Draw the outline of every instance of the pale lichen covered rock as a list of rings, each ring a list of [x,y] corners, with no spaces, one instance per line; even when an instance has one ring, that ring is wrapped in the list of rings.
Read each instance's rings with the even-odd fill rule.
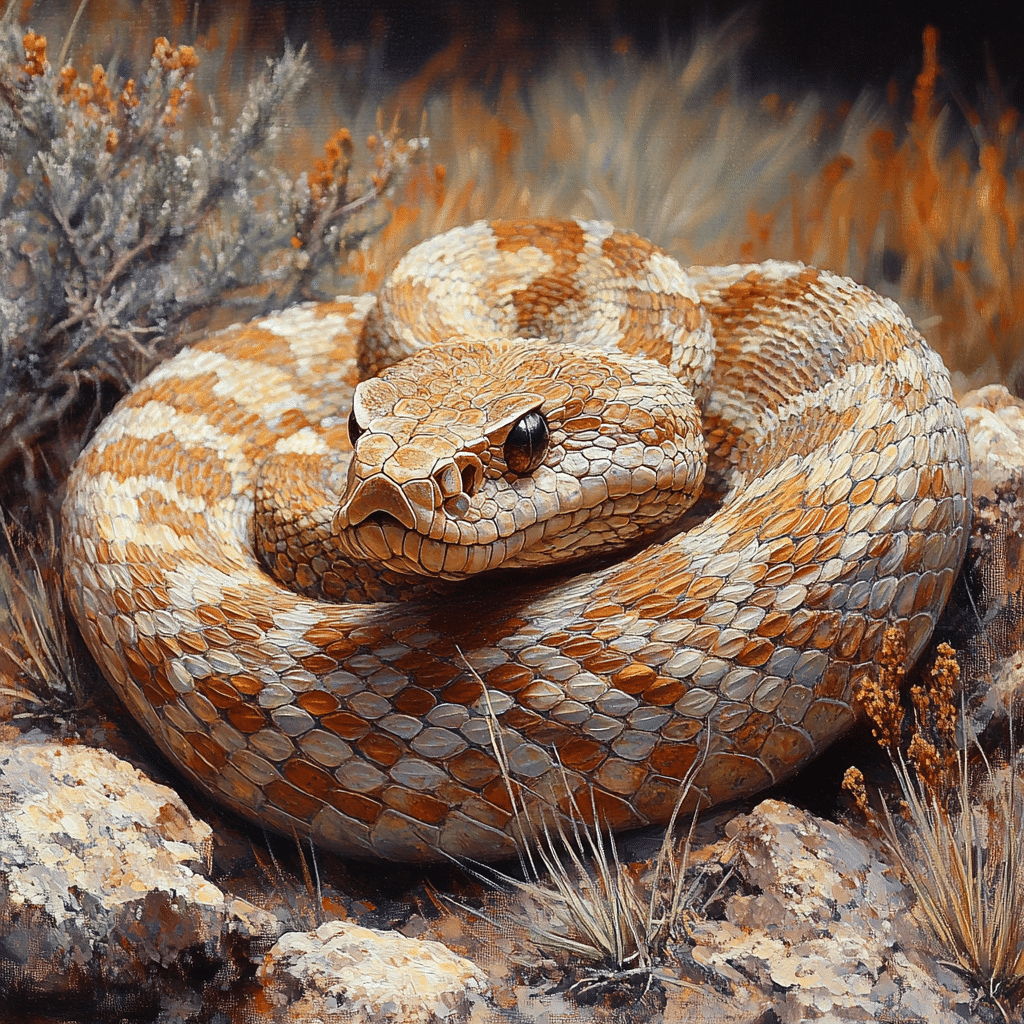
[[[178,796],[107,751],[82,745],[65,744],[36,732],[0,741],[0,991],[55,997],[95,986],[135,986],[160,969],[174,969],[185,956],[191,963],[197,955],[214,962],[223,959],[224,938],[269,938],[271,917],[245,901],[228,897],[202,874],[210,856],[211,829],[192,815]]]
[[[992,385],[965,395],[962,405],[969,436],[974,494],[974,514],[963,588],[954,592],[951,617],[958,618],[962,636],[956,639],[968,685],[973,722],[978,731],[992,720],[1003,727],[1013,704],[1021,692],[1024,651],[1024,401],[1013,396],[1002,385]]]
[[[740,883],[726,899],[724,920],[696,920],[691,924],[692,958],[712,975],[742,990],[752,985],[771,997],[772,1008],[779,1021],[893,1019],[920,1019],[942,1024],[962,1021],[970,1000],[951,977],[952,991],[939,982],[932,963],[927,971],[901,951],[907,937],[899,921],[909,913],[910,900],[901,882],[878,855],[876,848],[843,827],[776,800],[767,800],[727,825]],[[724,842],[704,855],[729,856]]]
[[[348,1022],[398,1021],[407,1024],[465,1021],[487,985],[484,971],[438,942],[409,938],[396,932],[379,931],[343,921],[330,921],[313,932],[293,932],[283,935],[267,955],[260,973],[269,1002],[279,1008],[281,1021],[304,1021],[341,1013]]]
[[[976,498],[984,495],[993,496],[997,487],[1007,481],[1014,475],[1024,473],[1024,401],[1014,396],[1002,385],[990,385],[964,395],[960,402],[970,442],[973,489]]]

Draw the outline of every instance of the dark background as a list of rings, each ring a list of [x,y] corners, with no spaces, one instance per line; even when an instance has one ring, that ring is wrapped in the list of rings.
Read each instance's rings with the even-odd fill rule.
[[[977,85],[988,81],[991,67],[1006,98],[1020,101],[1024,44],[1024,0],[977,0],[943,3],[890,0],[769,0],[743,5],[731,0],[593,0],[587,4],[569,0],[504,0],[498,3],[397,0],[342,0],[320,4],[313,0],[291,0],[285,3],[287,33],[294,40],[307,38],[311,25],[327,26],[336,43],[373,40],[380,46],[385,71],[401,79],[414,73],[461,30],[469,57],[474,49],[492,50],[494,62],[512,62],[519,55],[543,56],[569,41],[588,42],[601,51],[626,35],[641,52],[656,54],[659,47],[684,38],[698,28],[715,25],[740,11],[756,31],[739,72],[753,88],[803,90],[811,88],[853,96],[865,86],[883,87],[893,78],[902,89],[912,84],[921,62],[921,30],[930,23],[940,29],[940,61],[955,85],[973,100]],[[256,0],[256,9],[279,7],[279,0]]]

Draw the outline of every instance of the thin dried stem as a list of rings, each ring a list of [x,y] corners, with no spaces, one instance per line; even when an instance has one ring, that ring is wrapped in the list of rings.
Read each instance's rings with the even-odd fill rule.
[[[974,739],[981,769],[971,764],[965,709],[957,707],[959,668],[953,648],[941,643],[923,685],[911,687],[917,729],[904,756],[892,727],[897,712],[885,704],[899,701],[899,688],[886,683],[862,688],[870,717],[879,725],[875,734],[891,759],[903,802],[899,815],[883,799],[877,820],[888,847],[914,891],[923,922],[944,951],[940,960],[972,981],[1008,1022],[1024,996],[1024,920],[1019,909],[1024,899],[1024,797],[1018,777],[1021,763],[1012,744],[1005,767],[994,766]],[[868,811],[863,779],[849,773],[849,787],[863,810]],[[894,669],[882,659],[879,676]],[[958,743],[957,720],[964,738]]]

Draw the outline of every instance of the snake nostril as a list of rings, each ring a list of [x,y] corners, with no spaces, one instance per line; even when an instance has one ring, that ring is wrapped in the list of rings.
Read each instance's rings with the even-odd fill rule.
[[[472,497],[475,493],[478,485],[477,478],[476,467],[470,464],[465,466],[461,469],[462,489],[467,496]]]

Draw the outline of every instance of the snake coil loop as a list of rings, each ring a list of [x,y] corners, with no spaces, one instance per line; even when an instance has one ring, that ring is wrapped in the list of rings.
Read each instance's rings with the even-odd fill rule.
[[[565,804],[565,787],[590,790],[603,821],[618,828],[668,819],[680,779],[706,750],[694,790],[711,803],[750,794],[793,773],[854,722],[851,693],[870,671],[886,627],[902,629],[911,660],[922,650],[948,596],[966,547],[970,499],[966,435],[945,368],[895,304],[837,275],[789,263],[684,270],[651,243],[598,222],[533,220],[474,224],[426,241],[402,259],[378,294],[301,306],[209,337],[158,368],[105,419],[75,468],[64,507],[63,552],[66,591],[86,641],[115,690],[168,756],[209,795],[255,821],[351,855],[409,859],[509,854],[513,821],[491,739],[496,720],[512,774],[531,803]],[[680,516],[702,489],[715,511],[680,528]],[[520,572],[555,560],[547,573]]]

